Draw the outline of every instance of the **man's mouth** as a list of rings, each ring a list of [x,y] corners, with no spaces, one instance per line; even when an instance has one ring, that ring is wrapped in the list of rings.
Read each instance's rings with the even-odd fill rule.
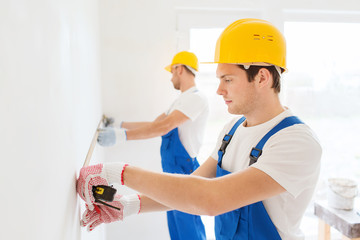
[[[227,104],[229,104],[233,101],[229,100],[225,100],[224,98],[225,104],[229,105]]]

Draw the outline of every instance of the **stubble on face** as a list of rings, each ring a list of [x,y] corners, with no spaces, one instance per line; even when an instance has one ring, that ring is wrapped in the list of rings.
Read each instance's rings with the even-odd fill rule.
[[[177,90],[180,90],[180,80],[177,72],[176,71],[177,66],[175,66],[174,68],[173,66],[172,72],[171,70],[172,74],[171,82],[173,83],[173,87]]]
[[[180,83],[178,77],[173,77],[171,81],[172,81],[173,85],[173,86],[176,90],[180,90]]]
[[[223,97],[225,102],[228,107],[228,112],[232,114],[241,115],[245,115],[251,112],[256,106],[256,97],[257,99],[255,88],[253,82],[249,82],[245,71],[241,69],[235,64],[218,64],[217,75],[220,79],[221,82],[219,87],[221,90],[217,93]]]

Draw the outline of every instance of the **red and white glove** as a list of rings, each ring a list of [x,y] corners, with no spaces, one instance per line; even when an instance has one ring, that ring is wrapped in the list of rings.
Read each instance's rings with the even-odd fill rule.
[[[86,204],[86,209],[79,224],[83,227],[88,226],[87,229],[88,231],[92,231],[94,228],[103,223],[109,223],[117,221],[122,220],[126,217],[131,215],[140,213],[140,196],[136,194],[125,196],[123,196],[116,194],[113,202],[107,203],[122,210],[118,210],[104,205],[96,204],[94,210],[90,210]]]
[[[124,185],[123,177],[123,173],[127,164],[118,162],[114,163],[100,164],[84,167],[80,171],[80,175],[77,181],[77,191],[80,196],[87,204],[90,210],[94,210],[93,202],[94,204],[96,199],[94,199],[92,190],[92,186],[103,185],[107,186],[111,184],[108,183],[119,183]]]

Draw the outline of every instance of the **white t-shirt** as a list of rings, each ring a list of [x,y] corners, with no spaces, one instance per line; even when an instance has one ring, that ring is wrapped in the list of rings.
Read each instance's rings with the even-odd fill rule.
[[[181,93],[166,112],[167,115],[171,113],[172,111],[177,110],[181,112],[187,116],[190,120],[185,122],[178,127],[179,137],[181,142],[188,153],[193,159],[198,155],[203,139],[205,131],[205,126],[209,112],[209,108],[208,103],[206,97],[195,87],[193,87]]]
[[[263,151],[257,162],[250,166],[260,170],[266,173],[286,189],[286,192],[263,201],[264,206],[283,240],[295,240],[304,239],[304,236],[299,227],[304,213],[313,195],[319,175],[322,149],[315,135],[307,125],[303,124],[296,124],[281,130],[268,139],[263,148]],[[290,110],[286,110],[274,118],[269,121],[259,125],[251,127],[244,127],[242,123],[236,131],[227,148],[222,161],[222,168],[231,172],[236,172],[248,167],[249,161],[249,155],[252,148],[256,146],[263,136],[277,124],[286,117],[293,115]],[[223,138],[230,130],[239,118],[239,116],[226,125],[220,134],[216,147],[211,156],[218,161],[218,152]]]

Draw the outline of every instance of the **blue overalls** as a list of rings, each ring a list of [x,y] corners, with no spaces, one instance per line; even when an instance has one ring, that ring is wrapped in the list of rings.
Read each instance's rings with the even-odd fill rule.
[[[166,135],[162,136],[161,153],[161,159],[163,171],[168,173],[185,174],[190,174],[198,168],[199,164],[196,158],[191,158],[180,141],[178,133],[178,128],[175,128]],[[170,236],[172,240],[205,240],[206,238],[205,229],[200,216],[185,213],[178,211],[174,210],[172,211],[168,211],[167,214],[168,225]]]
[[[231,240],[235,239],[246,240],[282,240],[275,226],[269,216],[262,202],[257,202],[247,206],[219,215],[215,217],[215,234],[217,240]],[[250,151],[250,161],[249,166],[257,161],[257,159],[261,156],[263,147],[267,140],[274,134],[280,130],[289,126],[304,123],[295,116],[291,116],[284,119],[266,134],[254,148]],[[224,136],[222,144],[218,152],[218,163],[216,176],[219,177],[229,174],[230,172],[221,168],[222,161],[226,148],[239,125],[246,119],[243,117],[237,121],[228,134]]]

